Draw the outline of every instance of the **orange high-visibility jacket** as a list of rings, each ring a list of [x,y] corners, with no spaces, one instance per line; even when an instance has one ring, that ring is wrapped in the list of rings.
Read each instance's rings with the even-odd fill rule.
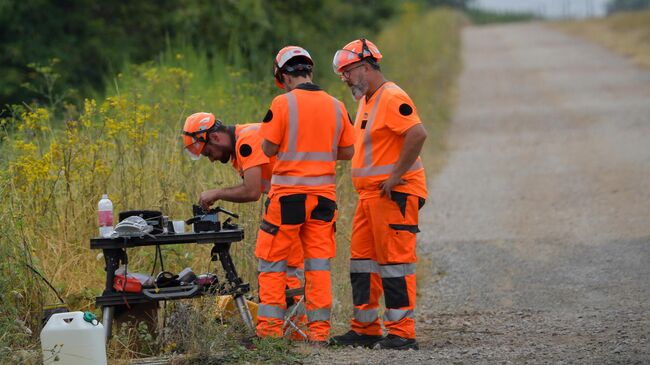
[[[251,124],[236,125],[234,134],[235,140],[235,150],[234,158],[231,159],[231,164],[239,173],[243,177],[244,171],[252,167],[261,166],[262,188],[262,193],[268,193],[270,189],[272,171],[275,157],[268,158],[262,150],[262,138],[259,133],[261,123],[249,123]]]
[[[404,134],[408,129],[421,122],[414,104],[407,94],[393,82],[385,82],[367,101],[365,97],[360,99],[354,126],[357,137],[355,145],[355,153],[352,160],[352,177],[353,183],[361,198],[380,196],[379,184],[388,178],[398,160],[403,147]],[[420,156],[402,177],[407,183],[403,185],[396,185],[393,190],[418,196],[423,198],[427,198],[426,182],[424,170]]]
[[[331,96],[314,84],[302,84],[290,92],[275,97],[260,129],[260,135],[265,139],[279,146],[277,157],[273,170],[271,194],[278,193],[315,193],[334,200],[336,178],[335,169],[338,148],[352,146],[355,139],[354,132],[347,112],[343,103]]]

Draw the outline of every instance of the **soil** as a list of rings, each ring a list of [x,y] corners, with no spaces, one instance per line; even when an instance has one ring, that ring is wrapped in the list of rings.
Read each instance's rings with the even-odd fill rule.
[[[553,30],[538,23],[465,28],[463,35],[464,70],[460,80],[458,105],[448,138],[449,148],[448,162],[438,174],[429,177],[429,201],[421,213],[421,232],[418,243],[421,261],[417,314],[419,351],[370,350],[357,348],[314,350],[305,363],[339,364],[574,363],[650,363],[650,172],[650,72],[600,46]]]

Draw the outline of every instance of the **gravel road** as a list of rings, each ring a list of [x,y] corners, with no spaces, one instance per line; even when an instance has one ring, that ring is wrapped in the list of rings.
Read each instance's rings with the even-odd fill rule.
[[[430,199],[422,213],[419,246],[421,260],[419,272],[431,274],[427,282],[421,282],[417,312],[420,351],[399,352],[358,349],[324,349],[312,354],[307,363],[383,363],[387,364],[444,363],[650,363],[650,115],[650,72],[601,47],[558,32],[538,23],[466,28],[463,34],[464,69],[460,81],[460,98],[450,132],[448,162],[439,174],[429,177]]]

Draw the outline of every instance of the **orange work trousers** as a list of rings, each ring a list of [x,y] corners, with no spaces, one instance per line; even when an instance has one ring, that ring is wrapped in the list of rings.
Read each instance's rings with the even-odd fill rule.
[[[355,213],[351,243],[350,275],[353,295],[354,313],[350,326],[355,332],[368,335],[383,335],[379,319],[379,298],[384,294],[385,308],[383,322],[389,334],[412,339],[416,337],[414,315],[416,295],[416,235],[418,231],[418,211],[424,203],[424,199],[404,193],[392,192],[392,199],[386,196],[360,199]]]
[[[267,201],[266,211],[261,223],[255,250],[255,254],[259,261],[258,268],[258,278],[260,302],[258,313],[257,336],[262,337],[281,337],[286,307],[285,289],[287,284],[287,261],[291,255],[292,248],[295,242],[301,242],[304,256],[305,294],[305,305],[308,323],[308,339],[314,341],[325,341],[329,336],[332,299],[330,265],[330,260],[335,254],[334,224],[336,217],[336,202],[315,194],[271,194]]]

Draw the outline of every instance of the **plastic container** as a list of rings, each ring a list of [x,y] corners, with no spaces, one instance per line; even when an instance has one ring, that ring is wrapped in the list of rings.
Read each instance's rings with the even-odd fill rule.
[[[98,204],[98,213],[99,233],[100,237],[110,237],[113,232],[113,205],[107,194],[103,194],[102,198]]]
[[[91,312],[68,312],[53,314],[44,327],[40,335],[44,365],[56,365],[60,364],[71,365],[107,365],[104,327]]]

